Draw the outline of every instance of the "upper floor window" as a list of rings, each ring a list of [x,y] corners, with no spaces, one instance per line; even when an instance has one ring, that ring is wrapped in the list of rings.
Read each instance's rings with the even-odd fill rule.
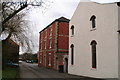
[[[52,25],[50,28],[50,36],[52,36]]]
[[[52,48],[52,38],[50,38],[50,42],[49,45],[50,43],[50,48]]]
[[[71,47],[71,63],[73,66],[74,62],[74,45],[73,44],[69,47]]]
[[[45,38],[47,38],[47,28],[45,31]]]
[[[97,66],[97,62],[96,51],[96,47],[97,43],[94,39],[91,43],[92,56],[92,68],[96,68]]]
[[[44,40],[44,49],[46,49],[46,40]]]
[[[40,44],[39,45],[40,47],[38,48],[42,49],[42,37],[40,40]]]
[[[42,51],[42,43],[40,43],[40,48]]]
[[[94,14],[90,19],[90,20],[92,23],[92,28],[96,28],[96,16]]]
[[[71,34],[73,37],[74,33],[74,26],[72,24],[71,29]]]

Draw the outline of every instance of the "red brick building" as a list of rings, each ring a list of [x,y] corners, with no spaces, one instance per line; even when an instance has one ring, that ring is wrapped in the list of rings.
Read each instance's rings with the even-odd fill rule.
[[[9,40],[2,40],[2,66],[4,67],[6,64],[7,63],[11,61],[14,63],[18,63],[19,57],[19,45],[11,39],[7,39]]]
[[[38,64],[39,66],[43,66],[49,68],[57,70],[61,70],[62,71],[67,72],[68,62],[68,57],[69,41],[69,19],[63,18],[65,17],[59,17],[61,18],[57,19],[54,21],[41,31],[40,32],[39,46],[38,59]]]

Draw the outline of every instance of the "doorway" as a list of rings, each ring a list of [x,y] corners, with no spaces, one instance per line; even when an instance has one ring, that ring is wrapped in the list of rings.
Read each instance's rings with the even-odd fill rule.
[[[46,56],[44,56],[44,65],[46,68]]]
[[[65,72],[68,73],[68,58],[65,58]]]

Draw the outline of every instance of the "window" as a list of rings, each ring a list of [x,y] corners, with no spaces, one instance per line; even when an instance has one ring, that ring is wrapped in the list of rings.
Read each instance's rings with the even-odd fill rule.
[[[51,66],[51,53],[49,53],[49,64],[47,65]]]
[[[92,52],[92,68],[96,68],[97,67],[97,63],[96,59],[97,61],[96,56],[96,46],[97,44],[95,40],[94,39],[91,43],[91,46],[92,50],[91,48]]]
[[[52,38],[50,38],[50,48],[52,48]]]
[[[92,23],[92,28],[95,28],[96,26],[96,20],[95,22],[96,16],[94,14],[90,19],[90,20]]]
[[[47,38],[47,28],[45,31],[45,38]]]
[[[74,62],[74,45],[73,44],[69,47],[71,47],[71,63],[73,66]]]
[[[40,44],[40,48],[42,51],[42,41]]]
[[[52,27],[51,25],[50,32],[50,38],[52,35]]]
[[[46,39],[44,42],[44,47],[46,50]]]
[[[42,48],[43,36],[42,32],[41,31],[40,40],[40,48],[42,51]]]
[[[71,34],[73,37],[74,33],[74,26],[72,24],[71,29]]]
[[[39,47],[41,51],[42,47],[42,39],[41,37],[40,44],[39,43],[40,47]]]
[[[42,63],[42,54],[40,54],[40,63]]]

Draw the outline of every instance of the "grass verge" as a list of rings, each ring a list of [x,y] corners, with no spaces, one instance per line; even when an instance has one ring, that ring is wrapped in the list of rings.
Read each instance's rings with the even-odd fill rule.
[[[17,68],[15,67],[6,67],[2,72],[2,80],[7,79],[13,78],[12,79],[16,78],[18,71],[18,66]]]

